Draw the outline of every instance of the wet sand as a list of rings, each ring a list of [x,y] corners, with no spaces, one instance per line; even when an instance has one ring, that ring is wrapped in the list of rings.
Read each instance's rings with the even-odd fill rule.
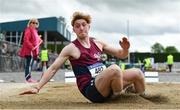
[[[0,88],[1,86],[0,93],[0,109],[180,109],[180,84],[176,83],[152,83],[147,84],[146,89],[149,96],[145,98],[139,96],[134,94],[123,94],[105,103],[92,103],[82,96],[75,84],[67,84],[54,82],[50,82],[52,83],[49,83],[41,90],[39,94],[33,95],[26,95],[22,96],[18,95],[20,92],[33,85],[34,84],[16,83],[0,83]]]

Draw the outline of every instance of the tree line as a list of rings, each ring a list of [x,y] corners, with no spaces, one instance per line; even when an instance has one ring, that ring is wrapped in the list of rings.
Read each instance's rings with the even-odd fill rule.
[[[163,47],[163,45],[157,42],[155,44],[151,46],[151,52],[154,53],[179,53],[178,49],[174,46],[171,46]]]

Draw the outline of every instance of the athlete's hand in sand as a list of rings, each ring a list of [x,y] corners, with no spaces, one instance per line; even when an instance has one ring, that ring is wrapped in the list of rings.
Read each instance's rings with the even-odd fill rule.
[[[120,39],[119,43],[122,48],[126,50],[128,50],[130,46],[130,44],[127,38],[125,37],[123,37],[121,42],[121,40]]]
[[[39,90],[38,88],[32,88],[27,90],[26,90],[20,93],[19,95],[32,94],[36,94],[40,91]]]

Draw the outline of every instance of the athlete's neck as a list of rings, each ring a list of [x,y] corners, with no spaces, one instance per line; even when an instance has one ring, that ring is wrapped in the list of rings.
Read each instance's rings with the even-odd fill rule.
[[[90,46],[90,42],[89,37],[87,37],[82,39],[78,38],[77,39],[81,44],[83,46],[86,48],[90,48],[91,44]]]

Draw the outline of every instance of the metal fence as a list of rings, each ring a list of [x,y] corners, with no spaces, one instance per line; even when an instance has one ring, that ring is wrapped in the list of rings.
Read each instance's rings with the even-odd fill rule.
[[[0,55],[0,72],[8,72],[23,71],[24,69],[24,60],[20,58],[17,56],[10,56]]]
[[[24,71],[24,59],[20,58],[18,55],[19,46],[14,43],[6,42],[8,41],[2,41],[1,39],[0,44],[0,72],[9,72],[20,71]]]

